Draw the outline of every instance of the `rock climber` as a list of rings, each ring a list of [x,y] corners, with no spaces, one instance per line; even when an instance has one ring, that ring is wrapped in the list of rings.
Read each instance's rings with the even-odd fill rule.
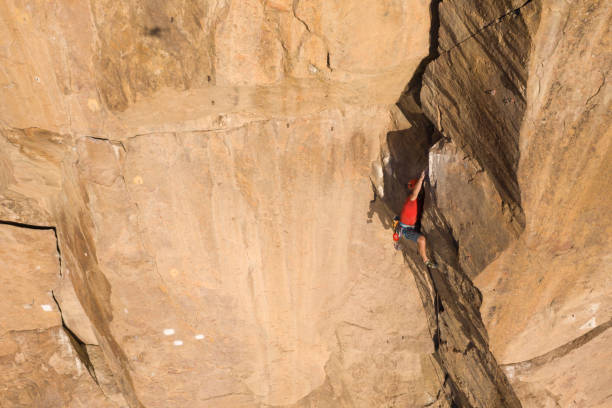
[[[411,192],[405,202],[399,218],[399,222],[398,226],[399,232],[399,236],[403,236],[408,239],[417,243],[418,251],[426,266],[430,268],[437,268],[437,264],[432,260],[428,258],[426,250],[426,239],[424,235],[419,232],[416,227],[418,212],[418,196],[422,187],[423,181],[426,173],[423,171],[418,179],[413,179],[408,182],[407,187]]]

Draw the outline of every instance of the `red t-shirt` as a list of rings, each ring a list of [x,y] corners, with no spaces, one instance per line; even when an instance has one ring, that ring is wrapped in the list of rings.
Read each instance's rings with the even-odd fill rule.
[[[400,222],[405,225],[415,226],[416,225],[418,208],[417,199],[413,201],[410,200],[410,197],[408,197],[403,207],[400,217]]]

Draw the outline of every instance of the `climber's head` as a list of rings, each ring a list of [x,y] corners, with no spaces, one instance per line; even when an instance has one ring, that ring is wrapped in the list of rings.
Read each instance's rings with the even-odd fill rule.
[[[418,179],[412,179],[410,180],[409,180],[406,186],[410,190],[414,189],[418,181]]]

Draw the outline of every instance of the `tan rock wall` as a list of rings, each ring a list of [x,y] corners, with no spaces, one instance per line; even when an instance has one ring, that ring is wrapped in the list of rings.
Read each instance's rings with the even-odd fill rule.
[[[604,78],[610,70],[608,35],[611,9],[607,4],[582,2],[567,7],[545,6],[543,17],[544,24],[536,39],[528,91],[529,105],[521,132],[521,158],[519,176],[527,221],[525,232],[513,248],[476,280],[485,292],[483,314],[488,325],[492,346],[503,362],[519,362],[545,353],[608,321],[612,315],[610,300],[610,241],[604,238],[611,233],[610,209],[612,204],[607,193],[611,188],[609,177],[611,159],[610,140],[610,92]],[[589,61],[584,61],[584,51],[589,53]],[[578,75],[583,79],[575,82]]]
[[[114,408],[123,406],[115,404],[102,393],[78,357],[67,335],[59,325],[51,328],[28,331],[13,331],[3,334],[0,338],[0,391],[3,407],[27,407]]]
[[[53,224],[53,203],[60,192],[62,184],[60,167],[62,159],[66,151],[69,139],[61,135],[35,128],[21,130],[0,130],[0,220],[43,226],[49,226]]]
[[[124,392],[131,394],[131,403],[152,406],[182,405],[221,406],[294,403],[328,383],[333,391],[317,401],[349,400],[353,406],[366,406],[417,399],[427,401],[437,394],[439,384],[423,374],[433,369],[426,356],[433,350],[417,291],[399,256],[388,257],[392,241],[368,216],[368,201],[360,198],[370,196],[369,169],[379,150],[378,141],[390,126],[391,118],[386,107],[332,111],[298,119],[255,122],[240,128],[225,131],[154,134],[134,137],[120,143],[84,138],[77,143],[76,167],[66,167],[76,183],[67,191],[66,202],[82,204],[65,206],[59,229],[64,254],[80,299],[91,299],[83,305],[100,335],[102,348],[111,355],[111,367],[124,378]]]
[[[505,207],[501,198],[488,174],[480,166],[453,143],[443,139],[429,150],[429,180],[434,191],[436,207],[444,214],[455,239],[457,240],[458,260],[461,269],[471,277],[475,277],[519,236],[520,230]]]
[[[69,336],[62,326],[62,318],[52,292],[60,280],[60,268],[55,235],[51,229],[35,229],[0,223],[0,284],[3,290],[0,302],[3,312],[0,317],[0,397],[2,407],[117,407],[102,393],[82,362]]]
[[[610,245],[604,237],[610,235],[610,183],[608,178],[610,158],[610,93],[605,79],[610,71],[609,44],[610,7],[602,2],[581,1],[569,4],[545,1],[531,2],[467,35],[477,18],[490,14],[487,8],[466,9],[458,2],[440,3],[440,43],[459,41],[427,67],[421,96],[427,114],[434,124],[470,156],[476,158],[493,180],[505,204],[501,208],[506,212],[511,196],[525,215],[525,228],[520,237],[474,280],[483,293],[482,316],[487,329],[491,349],[500,363],[505,364],[506,372],[525,406],[545,406],[553,403],[562,406],[606,406],[606,385],[611,381],[606,374],[592,382],[584,360],[590,352],[597,356],[591,364],[597,365],[608,356],[606,344],[610,318]],[[447,209],[449,221],[470,207],[465,205]],[[507,3],[499,1],[492,8],[504,9]],[[496,223],[487,227],[492,234],[500,224]],[[489,234],[482,234],[486,245]],[[454,22],[452,16],[464,16]],[[470,213],[481,214],[475,207]],[[540,15],[533,11],[541,7]]]
[[[0,58],[6,63],[0,77],[0,112],[0,125],[3,129],[0,188],[2,219],[58,227],[63,276],[57,299],[65,310],[64,323],[86,343],[102,389],[114,400],[119,391],[130,406],[252,406],[263,403],[302,405],[342,402],[355,407],[436,399],[439,388],[430,359],[431,344],[414,285],[399,257],[388,259],[389,236],[367,217],[371,189],[367,174],[389,124],[388,105],[394,102],[427,49],[428,3],[371,2],[365,5],[350,1],[333,3],[269,1],[148,2],[45,2],[10,1],[0,7]],[[85,314],[80,309],[67,282],[71,282]]]
[[[517,15],[513,13],[491,24],[473,36],[441,55],[428,65],[423,80],[421,99],[425,113],[441,132],[452,139],[459,147],[476,160],[488,172],[505,204],[520,228],[524,223],[520,202],[520,191],[516,175],[519,157],[519,133],[526,104],[527,63],[531,44],[531,38],[537,29],[539,21],[539,1],[528,3]]]
[[[234,114],[264,118],[311,113],[348,104],[393,104],[422,57],[426,54],[429,14],[427,1],[418,0],[405,4],[390,0],[371,2],[366,5],[350,0],[335,3],[302,1],[298,2],[220,1],[195,2],[179,0],[174,1],[118,2],[100,0],[73,5],[71,1],[59,1],[52,6],[42,0],[12,1],[2,5],[1,56],[6,66],[0,78],[0,97],[8,102],[0,108],[0,120],[3,128],[35,127],[72,135],[94,135],[111,138],[129,137],[135,134],[164,131],[208,129],[219,117]],[[390,44],[390,48],[380,47],[381,43]]]
[[[50,230],[34,230],[12,225],[0,224],[0,239],[2,243],[0,261],[1,279],[4,295],[0,300],[3,312],[1,329],[3,335],[11,331],[23,331],[48,328],[61,325],[61,319],[58,309],[51,292],[58,282],[59,274],[59,262],[54,232]]]
[[[497,20],[518,9],[529,1],[522,0],[499,0],[493,1],[471,0],[453,0],[449,1],[440,1],[438,5],[439,21],[439,25],[438,40],[441,51],[447,51],[462,42],[479,32],[489,25],[496,23]]]

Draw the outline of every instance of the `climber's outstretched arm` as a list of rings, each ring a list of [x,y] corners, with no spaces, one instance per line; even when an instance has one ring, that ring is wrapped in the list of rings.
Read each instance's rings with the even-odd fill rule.
[[[423,181],[425,176],[425,172],[423,170],[411,194],[410,199],[412,201],[416,200],[418,196],[422,186]]]

